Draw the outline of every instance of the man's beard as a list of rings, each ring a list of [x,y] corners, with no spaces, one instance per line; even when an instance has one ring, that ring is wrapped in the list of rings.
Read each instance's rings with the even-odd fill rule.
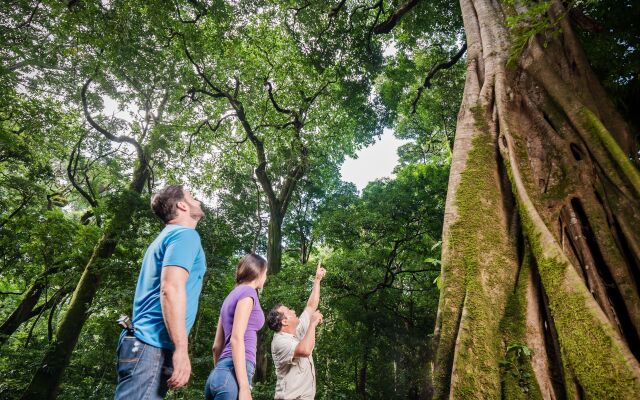
[[[191,210],[190,215],[190,217],[196,221],[198,221],[204,218],[205,215],[204,212],[200,209],[197,210],[199,211]]]

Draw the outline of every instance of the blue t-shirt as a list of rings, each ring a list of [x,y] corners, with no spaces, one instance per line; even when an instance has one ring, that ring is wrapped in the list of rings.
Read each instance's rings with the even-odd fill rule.
[[[177,266],[183,268],[190,273],[186,282],[186,330],[188,334],[194,322],[198,307],[198,301],[202,286],[203,277],[206,270],[206,259],[197,230],[180,225],[172,224],[165,227],[147,249],[143,261],[136,289],[133,306],[133,322],[135,330],[135,336],[140,340],[152,346],[173,350],[174,346],[166,328],[163,317],[160,299],[160,288],[162,268],[166,266]]]

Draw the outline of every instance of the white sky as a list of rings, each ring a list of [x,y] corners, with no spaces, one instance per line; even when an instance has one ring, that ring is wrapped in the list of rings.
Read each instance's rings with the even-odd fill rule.
[[[342,180],[354,183],[360,192],[370,181],[385,177],[393,177],[392,172],[398,161],[397,150],[399,146],[408,142],[408,141],[395,138],[391,129],[385,129],[383,134],[380,139],[370,146],[359,151],[356,159],[347,158],[341,168],[341,172]]]

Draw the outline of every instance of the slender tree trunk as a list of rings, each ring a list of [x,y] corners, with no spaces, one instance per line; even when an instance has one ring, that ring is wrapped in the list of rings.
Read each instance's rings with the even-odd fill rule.
[[[32,285],[22,299],[20,303],[16,308],[0,327],[0,348],[7,341],[20,326],[24,322],[29,319],[30,312],[34,309],[40,298],[45,286],[45,282],[41,279],[37,279]]]
[[[356,397],[362,400],[366,399],[367,373],[367,369],[370,350],[370,346],[367,341],[362,356],[360,367],[356,371]]]
[[[436,345],[434,368],[435,398],[475,399],[520,398],[635,398],[640,391],[640,304],[639,291],[640,265],[640,174],[627,156],[636,150],[629,127],[614,108],[590,68],[559,1],[552,4],[546,15],[560,24],[557,35],[542,33],[529,39],[515,68],[506,67],[512,37],[505,27],[505,16],[528,11],[489,0],[460,0],[468,47],[465,91],[456,129],[443,232],[442,287],[434,338]]]
[[[275,210],[279,205],[275,206],[270,203],[270,216],[268,226],[268,235],[267,252],[268,274],[275,274],[279,273],[281,269],[282,247],[282,229],[283,215]],[[255,378],[256,383],[266,381],[269,375],[269,370],[270,364],[268,361],[268,354],[270,350],[270,343],[266,342],[266,335],[258,335],[258,344],[256,365]]]
[[[131,222],[131,218],[139,203],[139,197],[148,178],[148,171],[145,165],[141,165],[136,168],[130,188],[121,195],[112,218],[105,227],[105,232],[95,248],[92,256],[88,262],[74,292],[68,309],[59,326],[55,339],[52,344],[47,350],[40,366],[35,373],[29,385],[22,395],[21,399],[55,399],[57,395],[64,372],[70,361],[72,353],[77,343],[83,326],[89,315],[89,309],[100,285],[101,278],[104,274],[103,266],[113,253],[123,231],[127,229]]]
[[[63,297],[71,291],[71,286],[66,286],[60,289],[50,298],[47,301],[36,307],[37,304],[44,288],[43,282],[36,280],[14,312],[7,318],[0,328],[0,347],[17,331],[22,324],[34,317],[38,316],[43,312],[57,305]]]
[[[282,228],[283,216],[278,212],[271,210],[268,228],[268,240],[267,257],[269,273],[272,274],[276,274],[281,270],[282,247]]]
[[[283,217],[278,213],[271,210],[268,228],[268,239],[267,252],[268,270],[269,274],[276,274],[281,270],[282,244],[282,225]],[[269,370],[270,364],[268,361],[268,354],[270,350],[270,343],[267,342],[265,334],[258,334],[258,344],[256,365],[255,378],[255,382],[262,382],[266,381],[269,375]]]

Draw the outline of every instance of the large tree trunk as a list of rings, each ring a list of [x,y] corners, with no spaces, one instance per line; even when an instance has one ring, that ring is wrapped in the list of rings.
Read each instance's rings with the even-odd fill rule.
[[[268,227],[268,235],[267,254],[268,270],[269,274],[276,274],[281,270],[282,247],[282,228],[283,216],[271,210]],[[258,344],[256,366],[254,377],[254,382],[264,382],[268,379],[270,371],[269,370],[270,365],[268,356],[270,351],[270,342],[267,341],[267,337],[264,333],[258,335]]]
[[[113,216],[105,228],[105,232],[95,248],[92,256],[88,262],[73,294],[70,305],[59,326],[55,339],[48,349],[40,366],[35,373],[29,385],[22,395],[21,399],[55,399],[57,395],[64,372],[70,361],[72,353],[77,343],[83,326],[89,316],[89,309],[100,285],[101,277],[106,273],[102,268],[113,253],[121,235],[129,226],[141,193],[148,179],[148,170],[146,165],[140,165],[136,168],[132,182],[128,190],[120,196],[117,209],[113,211]]]
[[[629,128],[614,108],[590,68],[569,23],[562,18],[558,35],[530,37],[516,67],[506,67],[511,38],[505,26],[505,17],[517,11],[493,0],[460,0],[469,49],[465,90],[457,125],[443,230],[442,287],[435,332],[436,354],[434,365],[435,398],[472,398],[477,399],[516,398],[635,398],[640,391],[640,299],[638,295],[640,272],[640,174],[627,156],[636,150]],[[553,19],[563,15],[562,5],[556,1],[546,14]]]
[[[282,229],[283,215],[277,212],[271,210],[268,228],[268,242],[267,253],[268,269],[270,274],[276,274],[281,270],[282,248]]]

